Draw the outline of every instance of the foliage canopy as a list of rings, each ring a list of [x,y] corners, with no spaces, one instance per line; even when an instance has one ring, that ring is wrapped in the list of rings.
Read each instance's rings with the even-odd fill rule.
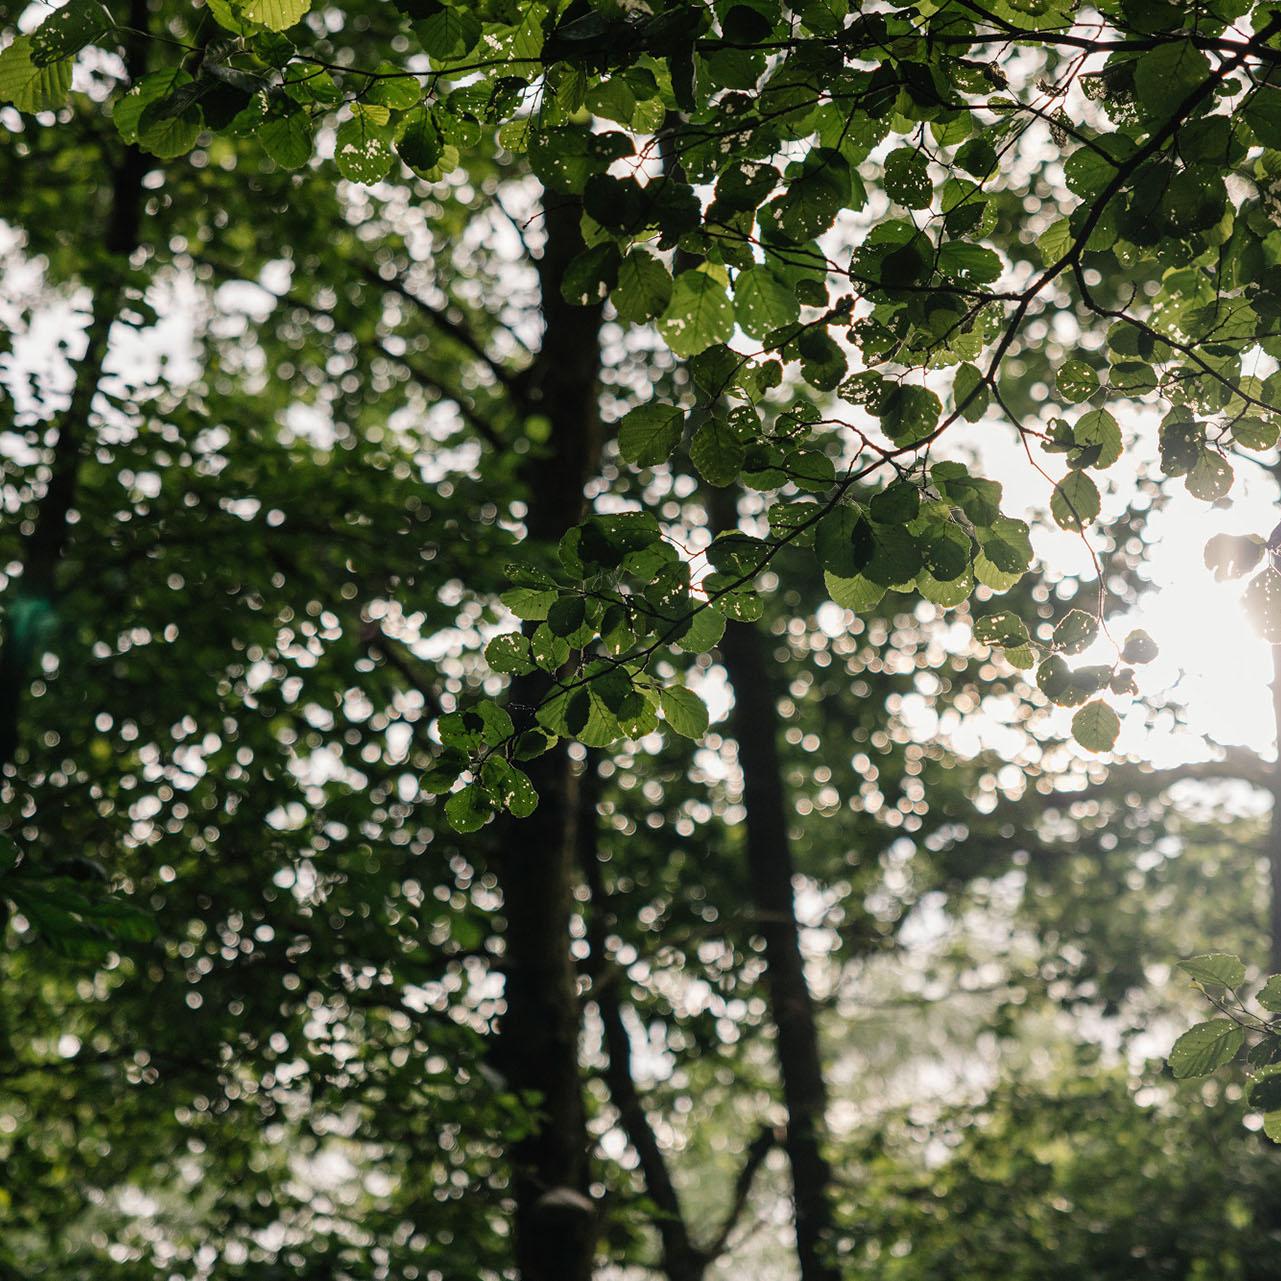
[[[1055,806],[1040,760],[954,751],[947,732],[989,695],[1018,703],[1013,729],[1039,749],[1033,706],[1066,707],[1079,748],[1109,754],[1152,638],[1111,626],[1141,580],[1143,511],[1172,486],[1220,504],[1244,459],[1274,467],[1281,396],[1281,9],[1247,0],[850,4],[227,0],[74,0],[20,10],[0,59],[0,177],[18,336],[6,367],[0,734],[6,824],[0,843],[0,1033],[10,1094],[0,1271],[46,1253],[71,1277],[153,1278],[181,1266],[220,1276],[435,1276],[471,1273],[582,1281],[595,1252],[697,1281],[733,1243],[777,1148],[786,1155],[802,1277],[939,1275],[959,1244],[922,1198],[925,1172],[888,1162],[886,1133],[830,1136],[819,1027],[931,909],[980,918],[1017,881],[1017,923],[1044,951],[1026,963],[1012,945],[987,1022],[1005,1036],[1027,1006],[1123,1012],[1145,982],[1149,888],[1179,945],[1250,948],[1251,872],[1219,917],[1198,888],[1237,847],[1182,832],[1132,778],[1096,811]],[[1133,1114],[1112,1134],[1123,1082],[1069,1083],[1034,1095],[1004,1085],[940,1123],[951,1153],[939,1178],[977,1212],[1004,1276],[1042,1276],[1057,1253],[1055,1216],[1007,1190],[1067,1188],[1096,1222],[1114,1151],[1142,1227],[1076,1239],[1063,1274],[1130,1275],[1131,1258],[1211,1276],[1215,1243],[1162,1244],[1180,1218],[1151,1166],[1218,1152],[1224,1111],[1161,1135]],[[1226,1013],[1188,1031],[1171,1054],[1172,1078],[1197,1080],[1249,1052],[1248,1103],[1281,1135],[1275,1023],[1235,1001],[1243,965],[1217,952],[1184,967]],[[1265,535],[1211,539],[1206,564],[1240,579],[1266,638],[1281,642],[1281,544]],[[1248,1259],[1271,1248],[1242,1205],[1269,1205],[1263,1165],[1235,1172],[1221,1227]],[[1093,581],[1054,584],[1031,509],[1090,548]],[[35,315],[56,297],[75,339],[57,373],[31,372]],[[812,888],[831,1009],[812,995],[792,874]],[[320,1196],[326,1167],[355,1154],[389,1172]],[[840,1158],[875,1192],[875,1214],[835,1204]],[[648,1035],[667,1072],[637,1086],[631,1043]],[[1112,478],[1137,472],[1144,505],[1116,519]],[[120,1208],[135,1187],[179,1189],[132,1218]],[[1046,1113],[1092,1137],[1065,1155]],[[733,719],[718,709],[713,655],[733,686]],[[995,457],[1012,440],[1021,452],[1017,485]],[[1212,869],[1162,852],[1175,834]],[[911,720],[924,688],[937,734]],[[671,1150],[694,1154],[684,1187]]]
[[[1134,446],[1137,403],[1159,409],[1160,470],[1211,503],[1231,490],[1234,452],[1273,446],[1276,379],[1245,372],[1254,352],[1274,353],[1272,151],[1278,135],[1277,20],[1267,5],[1116,3],[1087,19],[1066,4],[926,4],[851,14],[832,4],[514,7],[418,3],[339,7],[223,1],[168,19],[138,83],[99,86],[120,137],[160,160],[195,154],[203,166],[251,140],[269,167],[322,170],[355,183],[449,181],[483,137],[522,157],[552,196],[581,201],[585,246],[564,273],[565,298],[585,307],[607,297],[627,324],[650,322],[693,375],[681,396],[633,408],[619,428],[622,461],[649,468],[682,453],[708,485],[744,483],[768,496],[759,534],[722,536],[691,567],[650,512],[596,513],[564,539],[555,563],[518,564],[505,604],[529,626],[490,645],[496,671],[560,673],[531,725],[512,726],[498,707],[445,720],[434,786],[474,780],[448,803],[453,824],[467,830],[497,811],[535,803],[519,763],[555,735],[600,747],[663,724],[678,734],[700,734],[705,719],[655,662],[671,652],[705,653],[728,618],[756,611],[754,587],[784,545],[812,546],[837,603],[866,610],[888,591],[912,591],[945,608],[1009,589],[1032,561],[1026,524],[1003,511],[1000,487],[956,461],[931,461],[935,443],[1004,419],[1021,433],[1059,526],[1088,535],[1100,512],[1098,477]],[[129,32],[98,0],[75,0],[11,43],[0,61],[0,92],[24,112],[66,111],[74,59],[89,45],[113,46]],[[1106,693],[1131,688],[1123,645],[1113,663],[1071,671],[1058,651],[998,616],[979,622],[981,636],[1031,666],[1048,697],[1072,707],[1082,745],[1106,752],[1117,736]],[[1251,590],[1270,601],[1268,566]]]

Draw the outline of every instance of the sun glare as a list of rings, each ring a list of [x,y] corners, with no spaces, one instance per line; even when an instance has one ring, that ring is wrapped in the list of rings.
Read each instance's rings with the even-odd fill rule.
[[[1177,732],[1147,717],[1137,726],[1138,706],[1127,723],[1124,747],[1162,767],[1193,758],[1189,734],[1226,746],[1242,746],[1269,756],[1274,752],[1275,734],[1271,688],[1273,656],[1244,611],[1241,582],[1217,582],[1203,560],[1204,544],[1217,533],[1268,535],[1278,517],[1271,479],[1242,484],[1231,509],[1219,511],[1181,494],[1152,521],[1157,538],[1149,559],[1154,588],[1133,616],[1133,624],[1147,629],[1160,646],[1160,656],[1143,675],[1143,691],[1150,696],[1167,698],[1184,709],[1186,729]]]

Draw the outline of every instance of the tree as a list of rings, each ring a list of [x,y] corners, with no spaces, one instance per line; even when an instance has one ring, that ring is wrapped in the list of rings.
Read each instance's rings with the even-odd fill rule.
[[[1146,637],[1127,638],[1105,664],[1070,667],[1107,618],[1103,591],[1047,632],[1018,585],[1033,559],[1029,531],[978,458],[953,457],[1002,418],[1026,448],[1058,526],[1089,537],[1101,504],[1097,477],[1140,441],[1120,405],[1162,402],[1161,468],[1210,501],[1231,487],[1230,451],[1271,449],[1276,381],[1243,373],[1256,351],[1274,355],[1269,198],[1277,24],[1270,13],[1105,6],[1100,26],[1067,8],[924,7],[852,16],[821,5],[674,5],[654,11],[243,0],[113,7],[79,1],[30,17],[0,56],[14,219],[49,286],[92,296],[69,404],[14,402],[32,457],[10,460],[11,564],[0,675],[0,737],[13,842],[4,878],[22,958],[8,978],[29,1002],[28,944],[106,957],[115,1030],[96,1029],[117,1067],[142,1027],[157,1047],[192,996],[218,1010],[164,1077],[217,1118],[228,1169],[264,1163],[251,1108],[305,1131],[279,1062],[304,1043],[319,1116],[352,1111],[351,1142],[395,1151],[419,1176],[318,1232],[301,1206],[284,1216],[312,1243],[276,1266],[380,1266],[367,1224],[413,1222],[433,1177],[481,1188],[410,1262],[435,1267],[457,1230],[485,1268],[510,1265],[498,1223],[514,1195],[515,1261],[525,1275],[587,1276],[601,1222],[582,1090],[573,930],[584,822],[577,748],[618,753],[659,729],[700,740],[709,716],[697,692],[713,652],[730,665],[750,828],[744,842],[763,932],[781,1057],[788,1137],[806,1275],[828,1273],[822,1070],[792,904],[785,757],[773,757],[768,665],[753,627],[774,576],[869,619],[907,594],[945,611],[975,601],[974,638],[1030,670],[1090,750],[1109,751]],[[117,375],[127,328],[149,323],[160,290],[188,285],[198,298],[199,374]],[[14,1065],[34,1098],[49,1064],[47,1029],[80,1004],[73,962],[54,962]],[[716,536],[671,484],[674,457],[716,491],[742,484],[763,497]],[[611,1094],[642,1147],[640,1119],[607,998]],[[216,1206],[223,1238],[252,1242],[257,1191]],[[434,1037],[451,1052],[427,1093],[402,1054],[430,1057]],[[504,1009],[469,986],[501,972]],[[38,164],[69,179],[61,191],[26,180]],[[421,984],[436,995],[411,1019],[402,996]],[[67,845],[109,868],[110,896],[92,864],[65,861]],[[744,1197],[769,1145],[744,1154]],[[170,1160],[160,1136],[141,1161],[156,1171]],[[245,1002],[245,970],[276,975]],[[650,345],[649,322],[683,369]],[[102,1066],[73,1050],[71,1072]]]

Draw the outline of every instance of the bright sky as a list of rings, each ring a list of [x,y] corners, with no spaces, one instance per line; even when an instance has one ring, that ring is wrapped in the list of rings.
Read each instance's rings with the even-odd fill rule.
[[[1223,509],[1187,495],[1181,479],[1166,479],[1167,506],[1150,517],[1144,573],[1154,585],[1134,612],[1113,622],[1112,631],[1118,644],[1134,626],[1146,629],[1161,648],[1157,661],[1136,670],[1143,700],[1113,699],[1124,723],[1116,753],[1148,761],[1161,768],[1210,757],[1214,753],[1205,741],[1249,748],[1271,757],[1275,740],[1271,692],[1271,653],[1243,611],[1241,581],[1218,583],[1204,564],[1204,545],[1217,533],[1269,535],[1281,517],[1276,480],[1247,456],[1233,455],[1236,481]],[[999,436],[983,443],[981,472],[1005,483],[1004,508],[1033,522],[1034,545],[1042,564],[1057,574],[1093,577],[1093,565],[1080,536],[1057,530],[1046,516],[1051,487],[1032,470],[1025,452],[1010,441],[1012,433],[995,428]],[[1133,495],[1139,470],[1155,474],[1158,415],[1140,407],[1110,404],[1127,435],[1127,456],[1111,470],[1096,474],[1105,495],[1100,526],[1119,515]],[[1112,662],[1116,653],[1102,639],[1073,663]],[[1032,450],[1038,461],[1055,479],[1066,470],[1061,458]],[[1179,727],[1169,715],[1152,715],[1151,703],[1182,706],[1185,724]],[[1068,735],[1072,711],[1057,711],[1056,729]],[[1090,539],[1098,547],[1101,542],[1096,528]]]

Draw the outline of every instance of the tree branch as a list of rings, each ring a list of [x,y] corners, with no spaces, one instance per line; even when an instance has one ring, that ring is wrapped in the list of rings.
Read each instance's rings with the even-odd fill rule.
[[[738,1224],[747,1205],[756,1176],[771,1151],[782,1144],[784,1136],[776,1127],[763,1126],[749,1146],[734,1186],[734,1192],[730,1207],[719,1230],[703,1250],[709,1260],[714,1260],[724,1253],[731,1235]]]
[[[631,1072],[631,1040],[625,1025],[617,984],[608,962],[606,943],[609,897],[601,875],[597,835],[597,765],[595,754],[589,754],[579,790],[578,859],[592,899],[587,919],[587,936],[593,960],[592,993],[602,1023],[606,1056],[604,1076],[624,1131],[638,1157],[647,1192],[660,1211],[656,1223],[661,1242],[665,1269],[672,1281],[700,1276],[704,1265],[691,1239],[678,1194]]]
[[[19,719],[41,633],[51,616],[58,568],[67,542],[79,479],[80,465],[89,433],[93,404],[103,374],[110,336],[122,299],[122,286],[117,274],[139,243],[143,182],[151,162],[135,145],[127,146],[113,173],[110,209],[102,245],[108,260],[106,280],[94,294],[84,354],[77,366],[70,402],[59,420],[45,493],[39,502],[30,534],[23,540],[23,570],[7,606],[3,642],[0,646],[0,771],[13,762],[19,746]],[[135,82],[144,71],[145,41],[134,41],[128,48],[127,64],[130,79]],[[138,0],[133,7],[145,15],[145,5]]]
[[[347,336],[359,346],[372,349],[389,361],[402,367],[421,387],[454,404],[466,422],[485,443],[495,450],[505,449],[505,442],[500,431],[480,413],[465,395],[442,382],[437,376],[424,369],[407,355],[393,352],[381,338],[371,343],[361,341],[347,330]],[[279,303],[294,307],[313,316],[330,316],[329,312],[298,294],[288,291],[278,293],[266,290]],[[225,281],[240,282],[245,280],[244,276],[227,265],[205,255],[193,255],[194,259],[204,264]]]
[[[409,288],[401,276],[394,274],[388,277],[369,264],[357,263],[355,267],[357,273],[370,283],[394,294],[408,302],[433,324],[451,337],[482,363],[510,396],[518,407],[524,407],[524,397],[518,376],[489,355],[482,344],[467,327],[451,317],[446,310],[434,305]]]

